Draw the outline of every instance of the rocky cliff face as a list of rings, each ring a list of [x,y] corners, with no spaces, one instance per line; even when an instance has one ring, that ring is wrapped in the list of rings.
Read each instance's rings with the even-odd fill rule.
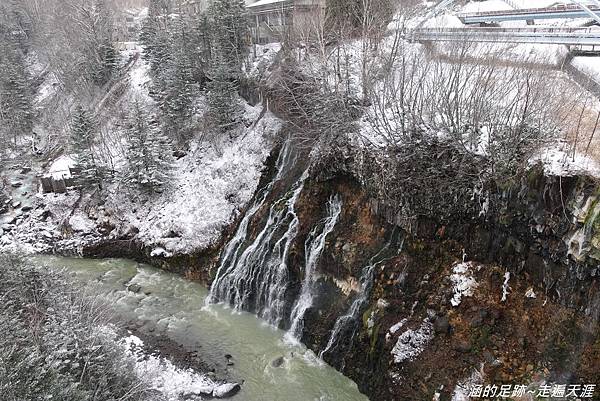
[[[345,205],[339,230],[333,233],[319,265],[320,299],[308,315],[303,340],[308,346],[323,353],[324,359],[357,381],[361,389],[375,400],[431,400],[437,392],[442,400],[465,394],[461,388],[473,384],[529,384],[543,381],[562,383],[595,383],[599,380],[600,350],[598,323],[600,308],[598,253],[597,184],[588,177],[545,177],[540,169],[533,168],[501,188],[492,210],[469,216],[443,212],[451,218],[441,223],[434,215],[417,217],[411,234],[387,222],[385,211],[350,177],[332,175],[325,181],[313,181],[306,189],[305,201],[312,204],[330,190],[341,193]],[[344,322],[361,296],[361,291],[369,292],[353,323]],[[374,264],[368,287],[360,289],[360,280],[368,263]],[[378,262],[370,260],[379,252]]]
[[[277,290],[283,305],[277,324],[286,329],[294,325],[300,300],[308,293],[311,300],[302,315],[301,341],[357,383],[372,400],[401,400],[462,399],[472,384],[522,384],[535,386],[543,381],[561,383],[596,383],[600,381],[600,342],[598,320],[600,313],[599,267],[600,247],[599,195],[595,181],[587,177],[547,177],[536,167],[494,187],[494,196],[471,207],[462,206],[415,217],[408,225],[365,188],[351,168],[338,163],[336,169],[315,169],[298,185],[302,171],[297,167],[288,172],[286,179],[273,180],[278,173],[275,156],[271,157],[259,188],[268,188],[263,202],[249,208],[246,232],[241,237],[239,225],[224,233],[223,242],[198,254],[172,259],[150,258],[148,249],[124,247],[121,256],[134,256],[209,283],[217,277],[227,238],[241,238],[237,256],[263,248],[259,259],[267,263],[282,255],[281,243],[286,239],[284,282],[270,279],[267,294]],[[318,254],[314,255],[314,240],[331,214],[327,207],[333,197],[339,198],[342,207]],[[265,316],[272,316],[255,292],[250,291],[241,307]],[[267,279],[244,272],[235,283],[245,287],[247,278]],[[87,250],[88,255],[106,255],[106,246]],[[316,260],[314,273],[305,269],[310,258]],[[290,209],[297,218],[297,228],[287,217]],[[283,216],[280,225],[273,226],[273,215]],[[306,291],[306,275],[311,273],[310,291]],[[259,244],[266,230],[271,234],[264,244]]]

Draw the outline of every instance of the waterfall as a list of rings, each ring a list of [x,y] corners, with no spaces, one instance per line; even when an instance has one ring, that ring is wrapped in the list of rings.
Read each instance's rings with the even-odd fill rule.
[[[304,316],[306,312],[312,305],[314,293],[315,272],[319,258],[324,248],[327,235],[331,233],[338,219],[341,212],[342,204],[340,197],[337,195],[330,198],[327,207],[327,216],[324,222],[322,231],[317,236],[318,226],[314,228],[305,243],[305,272],[300,295],[293,308],[291,315],[291,327],[288,335],[297,340],[301,338],[304,324]]]
[[[383,263],[386,259],[379,259],[379,256],[389,248],[391,242],[388,242],[376,255],[371,258],[366,266],[362,270],[360,280],[360,290],[357,297],[351,305],[346,314],[339,317],[336,321],[332,330],[326,347],[318,354],[321,360],[325,354],[337,346],[340,336],[345,330],[345,329],[359,320],[360,314],[369,299],[374,280],[375,267]],[[352,342],[354,335],[354,331],[348,340]],[[402,248],[402,242],[398,251],[398,254]]]
[[[207,305],[214,302],[218,302],[220,298],[217,292],[220,287],[220,282],[226,274],[230,272],[231,268],[235,267],[239,254],[247,238],[248,228],[250,222],[256,213],[263,205],[275,182],[281,179],[291,156],[290,148],[291,147],[289,138],[285,142],[278,156],[276,163],[276,174],[272,181],[264,188],[260,190],[254,202],[241,221],[233,237],[225,247],[215,279],[212,285],[208,296],[205,301]]]
[[[287,260],[291,244],[297,235],[299,222],[295,209],[295,205],[302,191],[308,172],[308,168],[294,185],[292,195],[287,194],[270,207],[267,222],[254,241],[242,251],[247,238],[248,225],[252,217],[263,205],[272,183],[266,188],[242,221],[234,237],[227,246],[208,298],[208,303],[222,301],[231,304],[235,309],[252,311],[272,324],[278,326],[283,318],[287,285]],[[284,163],[283,161],[273,182],[281,178]],[[284,235],[272,245],[275,236],[283,231]]]

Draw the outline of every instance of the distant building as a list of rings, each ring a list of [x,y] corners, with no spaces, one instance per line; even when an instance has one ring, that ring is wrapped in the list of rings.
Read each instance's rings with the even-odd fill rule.
[[[183,11],[189,15],[196,15],[201,13],[205,11],[208,7],[208,0],[184,0],[180,3]]]
[[[304,39],[314,35],[321,24],[325,13],[325,0],[247,0],[246,8],[247,8],[250,25],[252,41],[256,44],[262,44],[281,41],[285,35],[291,35],[296,38]]]
[[[139,10],[124,10],[115,15],[114,28],[114,42],[127,42],[136,40],[139,33],[140,25]]]

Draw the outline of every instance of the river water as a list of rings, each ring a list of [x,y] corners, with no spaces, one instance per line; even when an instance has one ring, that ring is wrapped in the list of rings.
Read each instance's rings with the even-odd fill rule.
[[[291,344],[284,339],[285,332],[274,328],[250,313],[236,312],[219,304],[206,307],[204,302],[208,292],[204,286],[194,283],[174,274],[128,260],[114,259],[99,260],[38,256],[33,259],[36,263],[52,268],[65,268],[76,280],[87,286],[89,290],[105,297],[121,318],[137,324],[142,331],[162,334],[189,350],[197,350],[204,360],[217,361],[217,374],[226,369],[227,377],[245,380],[241,391],[231,400],[242,401],[368,401],[367,397],[359,393],[356,384],[316,357],[313,352],[300,345]],[[271,362],[280,357],[285,357],[281,367],[273,367]],[[142,289],[136,293],[126,289],[134,283]],[[233,366],[226,366],[225,354],[232,355]]]

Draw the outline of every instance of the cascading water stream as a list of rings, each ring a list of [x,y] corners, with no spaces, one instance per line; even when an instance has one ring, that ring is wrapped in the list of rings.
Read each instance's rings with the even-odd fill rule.
[[[289,160],[291,156],[291,142],[288,138],[285,142],[278,156],[276,164],[276,174],[272,181],[264,188],[260,191],[260,195],[257,196],[252,206],[246,213],[240,223],[234,236],[225,247],[215,279],[211,287],[210,292],[205,302],[207,305],[221,300],[222,293],[219,292],[221,288],[221,282],[226,275],[236,266],[239,255],[247,238],[249,224],[253,217],[263,205],[274,184],[283,177],[285,168],[290,165]]]
[[[340,336],[351,324],[355,324],[358,320],[361,312],[368,301],[373,286],[374,278],[374,272],[376,267],[388,259],[379,259],[379,256],[389,248],[390,244],[389,241],[376,255],[371,258],[366,266],[362,270],[360,280],[360,291],[348,310],[347,313],[339,317],[336,321],[332,330],[326,347],[318,355],[322,359],[325,354],[335,348],[339,342]],[[348,341],[353,342],[354,330]],[[401,243],[398,252],[401,252],[403,243]]]
[[[297,235],[299,222],[295,209],[295,205],[302,191],[308,172],[308,168],[294,185],[292,195],[287,194],[271,206],[266,224],[252,243],[242,250],[247,237],[248,225],[252,217],[264,203],[270,187],[265,190],[263,195],[248,212],[235,235],[228,245],[214,281],[208,299],[208,303],[222,301],[231,304],[235,309],[252,311],[272,324],[278,326],[283,318],[287,285],[287,260],[291,244]],[[283,168],[280,168],[273,182],[283,177]],[[283,235],[272,245],[275,237],[283,231]]]
[[[305,272],[300,295],[292,310],[291,317],[291,327],[288,333],[288,337],[297,340],[301,339],[304,323],[304,316],[306,312],[312,305],[314,294],[315,273],[318,261],[325,245],[326,238],[333,230],[338,220],[342,206],[342,202],[338,194],[329,200],[327,207],[327,216],[324,222],[322,231],[317,236],[318,226],[314,228],[305,244]]]

